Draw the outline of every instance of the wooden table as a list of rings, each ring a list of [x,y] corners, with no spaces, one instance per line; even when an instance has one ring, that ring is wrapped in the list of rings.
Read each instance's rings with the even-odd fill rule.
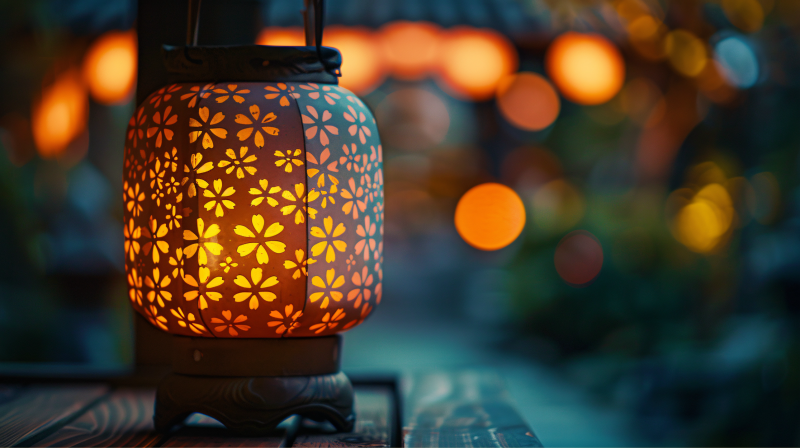
[[[272,435],[256,438],[234,436],[215,420],[195,413],[182,424],[165,433],[154,432],[152,421],[155,395],[155,388],[112,385],[120,382],[60,383],[0,383],[0,446],[249,446],[282,447],[435,446],[490,447],[541,446],[539,440],[514,409],[499,375],[489,372],[464,371],[421,374],[382,380],[354,380],[357,420],[353,433],[335,433],[330,425],[311,422],[295,416],[284,421]]]

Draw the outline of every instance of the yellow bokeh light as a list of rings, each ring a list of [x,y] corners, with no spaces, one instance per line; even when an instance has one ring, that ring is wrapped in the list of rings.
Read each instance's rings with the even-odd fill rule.
[[[446,90],[456,96],[479,101],[491,98],[503,78],[515,72],[518,65],[518,56],[512,44],[503,35],[491,30],[460,26],[449,30],[442,42],[439,71]]]
[[[503,116],[515,126],[523,130],[534,131],[541,130],[551,125],[558,116],[560,109],[560,101],[558,96],[551,84],[537,73],[522,72],[505,78],[499,85],[497,95],[497,104]]]
[[[722,0],[722,8],[727,18],[733,25],[745,32],[754,32],[759,30],[763,26],[764,18],[764,9],[760,3],[756,0]]]
[[[130,100],[133,92],[137,73],[137,40],[135,31],[127,32],[108,32],[96,40],[86,54],[83,64],[83,75],[92,97],[101,104],[116,104]]]
[[[396,78],[410,80],[419,80],[434,68],[439,54],[439,44],[441,31],[438,26],[427,22],[396,21],[383,26],[380,32],[380,40],[382,52],[389,69]]]
[[[73,70],[62,75],[55,83],[44,90],[41,98],[34,106],[32,116],[32,132],[37,149],[43,158],[55,158],[62,154],[68,145],[85,129],[87,109],[87,94],[84,86],[77,71]]]
[[[664,41],[664,48],[670,62],[674,69],[680,73],[688,77],[694,77],[698,75],[702,72],[708,61],[706,48],[704,42],[690,32],[685,30],[676,30],[668,33]]]
[[[727,190],[720,184],[714,183],[705,186],[691,198],[691,200],[680,208],[673,221],[673,233],[678,241],[694,252],[707,253],[715,249],[731,227],[734,217],[733,203]]]
[[[331,26],[325,30],[323,41],[324,46],[337,48],[342,56],[341,76],[338,81],[340,85],[360,95],[367,94],[377,87],[383,80],[385,76],[384,66],[374,34],[365,28],[351,28],[336,26]]]
[[[591,105],[604,103],[614,97],[623,85],[625,74],[625,66],[621,55],[616,47],[603,36],[596,34],[584,34],[573,32],[567,32],[558,37],[548,48],[545,61],[548,74],[562,94],[572,101],[581,104]]]
[[[485,183],[472,188],[462,196],[456,208],[455,217],[455,225],[458,232],[466,242],[476,248],[483,250],[497,250],[507,246],[513,242],[523,230],[525,223],[525,210],[522,200],[513,190],[506,186],[496,183]]]
[[[269,27],[262,30],[259,34],[256,40],[256,44],[260,45],[281,46],[305,46],[305,39],[304,30],[299,27]]]

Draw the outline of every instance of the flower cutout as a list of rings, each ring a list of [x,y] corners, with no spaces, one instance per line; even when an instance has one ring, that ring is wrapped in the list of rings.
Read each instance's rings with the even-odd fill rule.
[[[358,218],[359,211],[364,212],[367,206],[366,197],[364,200],[360,199],[364,194],[363,188],[359,186],[357,187],[353,178],[350,178],[348,182],[348,188],[343,189],[340,194],[347,202],[343,203],[342,210],[346,215],[352,214],[353,220]]]
[[[309,297],[311,303],[317,302],[318,300],[322,299],[320,307],[321,309],[328,308],[329,300],[340,301],[344,294],[334,289],[340,288],[345,283],[345,279],[343,275],[336,277],[335,274],[335,269],[330,269],[326,271],[326,276],[325,280],[318,276],[314,276],[312,279],[312,285],[318,288],[322,289],[322,291],[312,293]]]
[[[338,190],[339,181],[336,177],[329,173],[324,173],[318,168],[309,168],[307,172],[309,179],[309,184],[316,184],[316,189],[322,197],[320,205],[323,209],[327,207],[328,202],[335,205],[335,199],[333,196]],[[325,164],[330,156],[329,148],[325,148],[321,154],[319,162],[312,154],[307,153],[308,163],[319,166]],[[329,171],[338,172],[337,166],[338,162],[333,161],[326,166]]]
[[[264,137],[261,133],[261,129],[265,134],[275,136],[279,134],[279,129],[276,127],[262,126],[260,131],[254,126],[250,127],[244,128],[237,133],[238,140],[243,141],[249,138],[255,131],[254,142],[256,147],[261,148],[265,145]],[[250,113],[253,118],[252,122],[247,116],[238,113],[235,117],[235,122],[239,124],[248,125],[253,125],[254,123],[258,123],[260,112],[258,105],[252,105],[249,109]],[[274,113],[270,112],[263,117],[260,124],[265,124],[274,121],[277,117]]]
[[[147,120],[147,116],[144,113],[144,106],[141,106],[137,114],[131,117],[129,124],[128,139],[131,140],[134,148],[137,147],[138,140],[143,139],[145,134],[145,124]]]
[[[156,92],[150,99],[150,103],[154,108],[158,108],[162,101],[166,102],[170,100],[173,93],[181,89],[183,87],[176,84],[172,84],[174,85],[167,87],[163,87]]]
[[[345,167],[349,171],[354,170],[358,171],[358,169],[362,155],[360,154],[356,154],[357,150],[355,142],[350,144],[352,145],[348,148],[347,144],[343,144],[343,151],[345,155],[339,158],[339,164]]]
[[[124,226],[124,248],[125,252],[128,256],[130,261],[133,262],[136,254],[138,254],[140,250],[140,244],[137,240],[141,237],[141,228],[135,225],[133,218],[129,219],[128,226]]]
[[[348,323],[342,327],[342,330],[346,330],[361,324],[371,312],[373,308],[368,302],[361,309],[360,317],[359,318]]]
[[[344,252],[348,246],[345,241],[335,239],[342,235],[345,231],[345,226],[340,222],[334,229],[333,224],[333,218],[329,216],[323,219],[324,230],[317,226],[312,227],[310,234],[315,237],[325,239],[317,243],[310,249],[313,256],[318,256],[326,251],[326,262],[329,263],[335,261],[335,253],[334,248],[340,252]]]
[[[163,239],[168,233],[168,228],[166,224],[163,224],[159,227],[156,220],[151,217],[148,228],[143,229],[143,234],[145,238],[151,239],[151,241],[145,244],[143,248],[146,254],[150,252],[152,245],[152,254],[153,262],[157,264],[160,260],[160,253],[167,253],[169,248],[168,242]]]
[[[333,92],[330,86],[323,86],[322,91],[322,95],[327,103],[331,105],[335,104],[337,100],[342,97],[338,94]],[[318,84],[313,83],[309,83],[306,85],[300,85],[299,88],[310,91],[308,96],[313,99],[319,99],[321,95],[320,88]]]
[[[155,126],[151,127],[147,129],[147,138],[150,138],[155,135],[156,139],[155,145],[157,149],[161,147],[163,138],[170,141],[172,140],[174,133],[172,130],[167,128],[167,126],[171,126],[175,124],[178,118],[177,114],[173,114],[171,117],[169,116],[173,106],[167,106],[163,115],[163,121],[160,111],[156,111],[152,119]]]
[[[304,124],[312,125],[305,130],[307,140],[312,140],[319,132],[320,142],[323,146],[328,146],[329,142],[329,139],[326,131],[334,135],[338,135],[338,130],[335,126],[323,124],[332,118],[332,114],[328,111],[324,110],[321,117],[313,106],[307,105],[306,108],[310,115],[302,114],[302,120]]]
[[[244,146],[240,148],[238,157],[232,148],[226,149],[226,154],[231,160],[223,160],[218,163],[216,167],[223,168],[227,167],[226,174],[230,174],[235,170],[238,179],[243,179],[245,176],[245,172],[251,175],[255,174],[257,170],[256,167],[249,165],[258,159],[255,155],[246,156],[248,148]]]
[[[184,299],[189,302],[199,298],[199,309],[203,310],[209,307],[207,300],[219,301],[222,297],[221,293],[209,290],[223,284],[224,280],[220,277],[211,278],[211,272],[209,268],[201,266],[198,271],[198,281],[193,276],[188,274],[182,278],[189,285],[198,289],[188,291],[184,293]]]
[[[301,275],[308,276],[307,266],[309,266],[317,261],[314,259],[305,259],[305,252],[301,249],[297,249],[295,252],[296,262],[289,260],[284,260],[284,268],[288,270],[296,269],[292,276],[293,279],[299,279]]]
[[[177,278],[179,274],[183,279],[184,273],[185,259],[183,249],[180,247],[176,249],[176,253],[174,257],[171,256],[168,261],[171,266],[174,266],[172,273],[173,278]]]
[[[276,86],[266,86],[264,89],[271,93],[265,94],[265,98],[270,100],[273,99],[280,98],[279,102],[280,106],[285,107],[290,105],[289,95],[294,98],[299,98],[300,95],[297,93],[290,93],[294,90],[294,86],[288,86],[284,83],[277,83]]]
[[[264,240],[240,245],[237,250],[240,256],[244,257],[256,250],[256,257],[259,264],[266,264],[269,262],[268,249],[276,253],[283,253],[286,247],[285,243],[274,240]],[[258,236],[264,228],[265,221],[261,215],[254,215],[252,218],[253,230],[243,225],[237,225],[234,230],[237,235],[249,238],[260,239]],[[280,223],[275,222],[266,228],[263,238],[268,239],[276,236],[282,232],[284,228]]]
[[[202,218],[197,218],[197,227],[198,233],[196,234],[190,230],[184,230],[184,240],[189,241],[197,241],[185,247],[184,254],[188,259],[192,257],[199,251],[198,265],[206,265],[208,261],[206,249],[214,255],[219,255],[224,246],[216,242],[216,236],[220,233],[220,229],[217,224],[213,224],[206,229]],[[214,237],[214,241],[209,240]]]
[[[225,117],[222,112],[217,112],[209,122],[209,111],[208,107],[201,107],[198,112],[201,122],[191,117],[189,120],[189,126],[195,128],[202,128],[189,133],[190,144],[196,141],[202,136],[202,145],[204,149],[213,148],[213,141],[210,134],[212,134],[219,138],[224,139],[227,137],[227,130],[220,127],[211,127],[221,122]]]
[[[231,209],[235,208],[235,203],[228,199],[223,199],[229,197],[235,193],[235,189],[230,186],[223,190],[221,178],[213,181],[213,188],[206,188],[203,192],[203,196],[211,199],[205,203],[204,207],[208,212],[216,207],[215,214],[216,217],[220,217],[224,216],[224,208]]]
[[[131,268],[131,269],[127,276],[127,279],[129,287],[129,296],[132,303],[136,303],[137,305],[142,306],[142,289],[143,279],[139,276],[136,268]]]
[[[352,106],[348,105],[347,107],[349,111],[343,113],[345,119],[349,122],[354,123],[347,129],[351,136],[358,134],[360,142],[364,145],[366,142],[366,136],[371,136],[371,130],[364,124],[366,121],[366,115],[362,112],[357,113]]]
[[[188,196],[191,198],[197,195],[197,185],[201,188],[207,188],[208,184],[206,181],[197,178],[197,174],[202,174],[207,172],[214,168],[213,162],[209,161],[203,164],[202,162],[203,156],[199,153],[191,155],[190,165],[184,165],[184,170],[185,176],[182,181],[182,185],[191,182],[188,188]]]
[[[308,328],[318,334],[327,329],[332,329],[338,326],[339,321],[345,317],[346,313],[344,313],[342,309],[337,309],[331,317],[331,312],[327,312],[323,317],[321,322],[312,326]]]
[[[278,168],[285,165],[284,171],[291,174],[293,168],[292,164],[298,166],[302,166],[304,163],[302,159],[298,157],[302,154],[302,149],[295,149],[293,153],[291,150],[287,150],[284,152],[277,150],[275,151],[274,155],[280,159],[275,162],[275,164]]]
[[[183,100],[190,99],[188,106],[190,108],[194,108],[197,103],[198,98],[205,99],[211,95],[213,87],[213,84],[208,84],[202,87],[198,86],[191,87],[189,92],[181,96],[180,99]]]
[[[204,326],[194,321],[196,320],[193,313],[185,314],[182,309],[178,306],[177,310],[173,309],[170,310],[173,315],[177,320],[180,327],[186,328],[188,327],[191,331],[197,334],[201,334],[206,331],[207,331]]]
[[[172,293],[163,289],[168,287],[171,281],[169,275],[165,275],[162,279],[160,276],[159,268],[157,267],[153,269],[152,278],[149,276],[146,277],[144,282],[147,287],[151,289],[147,294],[147,298],[150,303],[157,301],[158,305],[163,308],[165,306],[164,301],[171,301],[172,297]]]
[[[251,271],[251,277],[249,281],[244,275],[238,275],[233,282],[239,287],[249,289],[249,291],[240,292],[234,295],[235,302],[241,302],[249,300],[249,308],[254,310],[258,308],[259,304],[258,297],[269,303],[273,301],[278,297],[272,292],[263,289],[277,285],[279,282],[276,276],[270,276],[261,283],[263,276],[263,270],[260,268],[253,268]]]
[[[230,310],[225,310],[221,312],[224,320],[217,318],[211,318],[211,324],[220,324],[213,329],[217,332],[223,332],[227,329],[231,337],[232,336],[238,336],[238,332],[235,330],[248,331],[251,326],[240,324],[248,319],[246,315],[240,315],[231,322],[232,314]]]
[[[216,98],[216,103],[223,103],[232,96],[235,102],[242,104],[246,100],[239,94],[246,94],[250,93],[250,89],[238,89],[238,85],[234,84],[230,84],[227,86],[227,90],[224,88],[215,88],[212,92],[222,95]]]
[[[181,183],[172,176],[170,176],[170,180],[164,182],[163,189],[167,194],[174,194],[178,193],[176,201],[176,202],[180,203],[182,199],[182,193],[179,193],[178,192],[181,185]],[[166,207],[168,210],[171,206],[171,204],[167,204]]]
[[[359,308],[361,304],[362,300],[367,301],[370,299],[372,292],[369,288],[373,282],[373,276],[368,273],[368,268],[364,266],[361,273],[355,272],[352,277],[352,282],[355,288],[348,293],[347,301],[351,301],[355,300],[354,308]]]
[[[146,319],[152,324],[160,328],[165,331],[168,331],[167,322],[166,317],[162,316],[158,316],[158,309],[154,304],[144,308]]]
[[[131,212],[134,217],[139,216],[143,209],[142,203],[145,199],[145,195],[144,191],[140,191],[140,187],[137,182],[134,187],[129,187],[127,191],[127,200],[126,207],[129,212]]]
[[[230,256],[228,256],[225,261],[219,263],[220,267],[224,268],[224,273],[228,273],[232,267],[237,267],[238,263],[234,262]]]
[[[357,227],[356,232],[358,236],[363,238],[357,242],[355,246],[356,252],[357,255],[364,251],[364,261],[369,260],[370,252],[375,250],[376,242],[374,238],[376,231],[376,226],[373,221],[371,224],[369,214],[365,218],[365,222],[363,226],[359,224]]]
[[[311,218],[314,220],[317,212],[314,208],[308,206],[308,203],[312,202],[319,197],[319,193],[313,190],[306,195],[305,190],[305,185],[302,183],[296,183],[294,190],[294,194],[289,190],[283,190],[282,196],[285,200],[293,202],[293,204],[286,205],[280,209],[283,215],[288,215],[296,210],[295,217],[295,223],[298,224],[305,222],[305,214],[308,213]]]
[[[380,282],[375,286],[376,303],[379,304],[381,303],[382,295],[382,283]]]
[[[289,334],[296,328],[301,325],[296,320],[303,315],[302,310],[299,310],[293,314],[293,305],[290,304],[285,306],[284,310],[284,314],[277,310],[270,311],[270,317],[278,320],[274,321],[270,321],[266,324],[270,327],[276,327],[276,334],[281,335],[285,333]]]
[[[276,194],[281,191],[281,187],[277,186],[269,187],[269,183],[267,179],[262,179],[258,182],[259,187],[250,187],[249,194],[258,196],[251,201],[251,206],[259,206],[265,199],[269,205],[273,207],[278,206],[278,201],[271,196],[270,195]]]
[[[346,262],[348,273],[351,269],[351,268],[355,266],[356,264],[353,254],[350,254],[348,258],[347,257]]]

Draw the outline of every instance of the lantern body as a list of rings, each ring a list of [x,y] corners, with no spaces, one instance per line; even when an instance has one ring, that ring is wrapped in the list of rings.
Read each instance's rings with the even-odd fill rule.
[[[383,211],[382,151],[374,118],[367,107],[351,92],[336,85],[302,82],[193,82],[171,84],[156,91],[134,110],[126,135],[124,178],[126,272],[131,305],[153,325],[175,335],[227,338],[268,338],[324,336],[359,326],[381,300]]]

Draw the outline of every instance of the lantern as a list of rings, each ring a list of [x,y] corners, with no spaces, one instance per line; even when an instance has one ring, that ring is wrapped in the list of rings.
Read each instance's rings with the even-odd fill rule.
[[[164,47],[167,67],[177,81],[153,91],[133,112],[126,136],[124,176],[126,274],[131,305],[153,325],[174,335],[173,372],[158,389],[155,425],[167,429],[193,411],[204,413],[243,433],[265,432],[290,415],[299,413],[314,418],[326,418],[342,430],[352,427],[352,387],[339,368],[341,337],[336,334],[361,324],[381,301],[383,210],[382,149],[373,115],[357,96],[336,84],[341,58],[336,49],[320,47],[273,47],[253,45],[240,47]],[[321,27],[317,29],[316,42],[321,42]]]

